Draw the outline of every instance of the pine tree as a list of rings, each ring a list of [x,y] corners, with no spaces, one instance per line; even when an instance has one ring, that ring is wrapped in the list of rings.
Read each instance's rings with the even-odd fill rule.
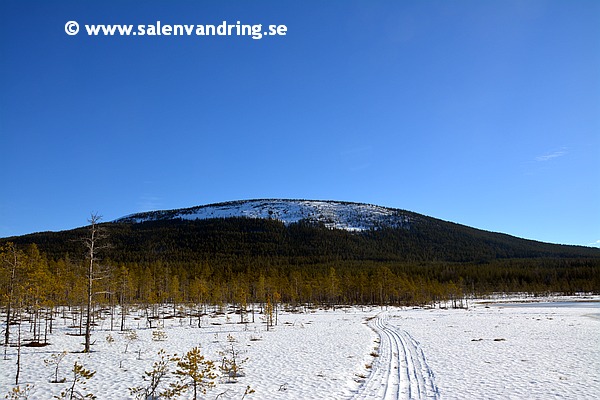
[[[9,344],[10,337],[11,317],[13,312],[13,308],[17,294],[21,273],[22,275],[24,252],[17,250],[16,244],[8,242],[1,250],[0,257],[1,266],[7,277],[7,287],[5,295],[7,300],[6,311],[6,320],[4,336],[5,355],[6,357],[6,349]]]
[[[228,335],[227,340],[229,345],[226,350],[220,352],[220,354],[223,358],[220,367],[221,372],[226,376],[229,383],[234,383],[238,377],[243,376],[242,365],[249,359],[240,357],[240,350],[235,346],[236,340],[232,335]]]
[[[175,361],[180,360],[174,355],[169,355],[162,349],[158,352],[159,360],[153,363],[153,367],[151,371],[145,371],[143,378],[147,383],[145,386],[140,386],[129,389],[131,395],[135,396],[138,399],[145,400],[163,398],[172,398],[171,390],[167,389],[160,391],[160,385],[169,372],[170,364]]]
[[[177,369],[175,373],[179,378],[177,382],[171,385],[171,395],[177,396],[192,388],[193,393],[193,400],[197,400],[199,392],[206,395],[207,390],[215,386],[215,380],[217,377],[215,373],[215,366],[213,361],[205,359],[199,347],[194,347],[183,356],[177,363]]]
[[[50,383],[62,383],[66,381],[66,377],[59,380],[58,376],[60,364],[67,354],[68,352],[64,351],[60,353],[55,353],[51,355],[49,359],[44,359],[44,364],[47,366],[54,366],[54,379]]]
[[[82,394],[79,390],[76,390],[78,384],[81,386],[81,390],[86,390],[85,383],[95,375],[96,371],[89,370],[85,369],[82,365],[75,361],[72,371],[73,373],[73,381],[70,387],[65,390],[61,392],[60,396],[54,396],[55,398],[60,399],[67,399],[71,400],[76,399],[96,399],[95,395],[91,393]]]

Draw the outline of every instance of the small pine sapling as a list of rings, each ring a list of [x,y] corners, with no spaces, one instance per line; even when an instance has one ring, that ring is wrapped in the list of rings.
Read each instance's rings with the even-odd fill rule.
[[[242,400],[248,395],[255,393],[255,390],[253,389],[248,385],[246,388],[244,393],[241,399]]]
[[[114,337],[109,333],[106,337],[106,342],[110,345],[112,345],[115,341]]]
[[[177,369],[174,374],[179,378],[177,382],[171,384],[170,396],[176,397],[192,388],[193,393],[193,400],[198,400],[198,393],[206,394],[207,390],[214,387],[216,378],[214,362],[206,359],[202,354],[199,347],[194,347],[183,356],[177,363]]]
[[[77,391],[77,385],[80,385],[82,391],[87,391],[86,387],[84,386],[90,378],[91,379],[97,371],[87,370],[82,365],[75,361],[72,371],[73,373],[73,381],[70,387],[61,392],[60,396],[54,396],[54,398],[59,399],[67,399],[71,400],[76,399],[96,399],[95,395],[91,393],[82,394],[78,389]]]
[[[162,348],[158,353],[159,359],[153,363],[153,367],[151,371],[145,371],[143,378],[147,383],[145,386],[140,386],[132,388],[129,388],[130,394],[137,399],[143,400],[163,398],[170,398],[170,393],[168,389],[161,391],[158,389],[162,382],[169,372],[170,365],[171,363],[179,360],[176,356],[176,354],[172,355],[167,354]]]
[[[130,344],[138,339],[138,336],[136,331],[134,330],[129,330],[125,333],[126,343],[126,344],[124,353],[127,353],[128,348]]]
[[[228,335],[228,345],[227,349],[218,353],[223,357],[221,364],[219,368],[222,374],[227,377],[227,383],[235,383],[237,378],[243,376],[242,365],[249,359],[240,359],[240,351],[236,348],[235,344],[236,340],[232,335]]]
[[[152,331],[152,340],[155,341],[163,341],[167,340],[168,337],[165,331],[161,328],[158,328]]]
[[[61,363],[67,354],[67,353],[68,352],[64,351],[61,353],[56,353],[51,355],[49,359],[44,359],[44,364],[47,366],[55,366],[54,377],[54,379],[49,382],[54,383],[62,383],[66,382],[66,378],[63,378],[59,380],[58,375],[60,363]]]
[[[19,386],[14,387],[6,394],[4,398],[6,399],[13,400],[27,400],[29,397],[30,393],[33,388],[33,385],[27,384],[26,385],[23,389]]]

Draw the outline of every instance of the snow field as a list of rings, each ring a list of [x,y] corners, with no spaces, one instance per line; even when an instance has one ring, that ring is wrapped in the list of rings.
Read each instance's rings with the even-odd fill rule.
[[[71,379],[73,363],[78,360],[85,368],[98,371],[85,387],[100,399],[131,399],[128,388],[143,385],[143,373],[151,369],[160,349],[180,355],[199,345],[203,355],[219,364],[224,350],[233,344],[240,353],[244,375],[235,383],[226,383],[224,378],[202,398],[241,399],[248,384],[254,391],[247,399],[596,399],[600,389],[600,321],[598,309],[574,305],[569,306],[519,307],[478,303],[466,310],[409,308],[341,308],[334,310],[310,310],[298,313],[280,312],[278,325],[268,332],[257,312],[254,323],[240,324],[238,314],[208,315],[202,318],[202,328],[196,327],[197,319],[173,318],[164,320],[165,340],[155,341],[157,329],[146,328],[146,319],[133,314],[126,323],[137,333],[137,340],[128,340],[126,334],[110,330],[110,320],[100,320],[93,333],[92,354],[81,354],[83,337],[66,335],[79,330],[68,327],[72,320],[55,320],[55,333],[49,337],[50,346],[35,348],[22,347],[21,387],[34,384],[30,399],[49,399],[63,391]],[[0,397],[4,396],[14,384],[16,347],[8,347],[6,360],[0,358]],[[44,360],[65,350],[69,352],[60,366],[59,377],[69,379],[65,384],[51,384],[55,369],[44,365]],[[114,340],[111,344],[106,338],[110,335]]]
[[[600,322],[594,309],[579,307],[510,307],[493,305],[477,304],[467,310],[414,309],[390,312],[390,324],[409,332],[422,347],[431,368],[435,373],[435,382],[443,399],[597,399],[600,392]]]
[[[231,314],[202,318],[203,327],[190,326],[187,318],[174,318],[165,320],[166,341],[153,340],[154,329],[146,328],[145,318],[129,319],[128,326],[136,332],[138,339],[128,341],[127,335],[117,330],[110,331],[110,321],[101,320],[92,335],[93,346],[90,354],[77,353],[83,349],[83,336],[66,336],[66,332],[78,333],[78,329],[69,329],[60,321],[56,321],[55,332],[49,339],[51,345],[39,348],[22,347],[21,387],[30,384],[34,386],[29,399],[50,399],[65,389],[72,376],[71,369],[76,360],[86,368],[97,371],[85,387],[99,399],[131,399],[128,388],[144,384],[143,373],[152,369],[153,362],[159,360],[158,351],[163,348],[168,354],[176,353],[180,356],[195,346],[200,346],[203,355],[220,365],[221,355],[232,343],[240,351],[240,360],[247,359],[242,365],[244,376],[239,378],[237,383],[220,383],[203,398],[240,399],[248,385],[256,391],[247,399],[307,399],[311,398],[330,399],[350,398],[360,385],[360,376],[368,375],[367,365],[374,358],[369,354],[374,350],[376,335],[366,324],[365,319],[376,314],[378,310],[363,311],[353,308],[330,311],[316,310],[306,313],[280,313],[278,325],[268,332],[258,313],[255,318],[256,323],[239,324],[239,315]],[[0,396],[4,396],[13,385],[16,368],[16,348],[9,347],[7,360],[0,360]],[[44,360],[65,350],[69,352],[60,365],[59,379],[67,377],[68,382],[63,384],[50,383],[54,376],[54,368],[45,366]],[[109,335],[115,340],[111,343],[106,339]]]
[[[352,231],[367,230],[382,225],[386,226],[405,227],[410,225],[410,219],[399,210],[369,204],[365,204],[329,201],[269,199],[258,200],[235,201],[176,210],[166,210],[153,212],[133,214],[116,220],[118,222],[133,222],[138,223],[146,221],[166,218],[170,219],[179,218],[190,220],[217,218],[243,217],[265,219],[276,219],[288,224],[297,222],[304,219],[323,222],[327,227]]]

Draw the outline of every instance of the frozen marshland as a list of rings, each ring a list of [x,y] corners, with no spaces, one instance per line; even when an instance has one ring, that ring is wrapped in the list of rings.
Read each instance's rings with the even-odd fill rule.
[[[470,302],[468,309],[383,308],[367,307],[338,308],[334,310],[311,309],[279,310],[277,325],[268,331],[261,314],[247,315],[248,323],[240,324],[240,315],[232,312],[209,313],[201,318],[199,329],[197,318],[173,316],[173,308],[163,310],[168,319],[153,320],[153,328],[148,326],[143,310],[133,311],[127,320],[128,332],[120,332],[117,320],[112,331],[110,318],[98,320],[92,335],[92,353],[81,354],[83,339],[70,318],[54,320],[54,333],[48,337],[48,347],[21,347],[20,387],[30,386],[29,399],[51,399],[72,385],[72,368],[76,361],[86,369],[97,372],[83,385],[75,385],[81,395],[92,393],[99,399],[133,399],[130,388],[147,386],[150,382],[143,377],[160,358],[159,351],[182,356],[194,347],[199,347],[206,358],[214,361],[219,375],[215,380],[216,385],[199,397],[212,399],[422,399],[596,399],[600,390],[600,311],[597,297],[568,302],[563,298],[559,302],[522,304],[505,298],[502,303]],[[13,388],[16,370],[17,348],[10,346],[0,361],[0,396],[4,397]],[[219,372],[222,360],[234,358],[241,369],[240,376],[233,378]],[[166,388],[177,379],[171,371],[165,377],[157,389]],[[52,360],[66,350],[57,372]],[[23,343],[27,343],[29,332],[22,332]],[[170,371],[178,369],[176,363],[170,363]],[[189,391],[179,398],[193,398]],[[56,377],[65,383],[51,383]]]

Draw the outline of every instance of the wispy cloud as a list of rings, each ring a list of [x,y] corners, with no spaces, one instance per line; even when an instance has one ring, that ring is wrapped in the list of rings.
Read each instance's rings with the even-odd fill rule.
[[[597,241],[588,244],[588,246],[596,247],[600,247],[600,240],[595,240]]]
[[[149,211],[154,211],[158,209],[161,205],[161,199],[158,197],[153,196],[143,195],[138,202],[138,209],[140,212]]]
[[[561,157],[567,154],[567,150],[558,150],[560,151],[556,151],[539,156],[535,157],[535,161],[540,162],[544,162],[557,158]]]

